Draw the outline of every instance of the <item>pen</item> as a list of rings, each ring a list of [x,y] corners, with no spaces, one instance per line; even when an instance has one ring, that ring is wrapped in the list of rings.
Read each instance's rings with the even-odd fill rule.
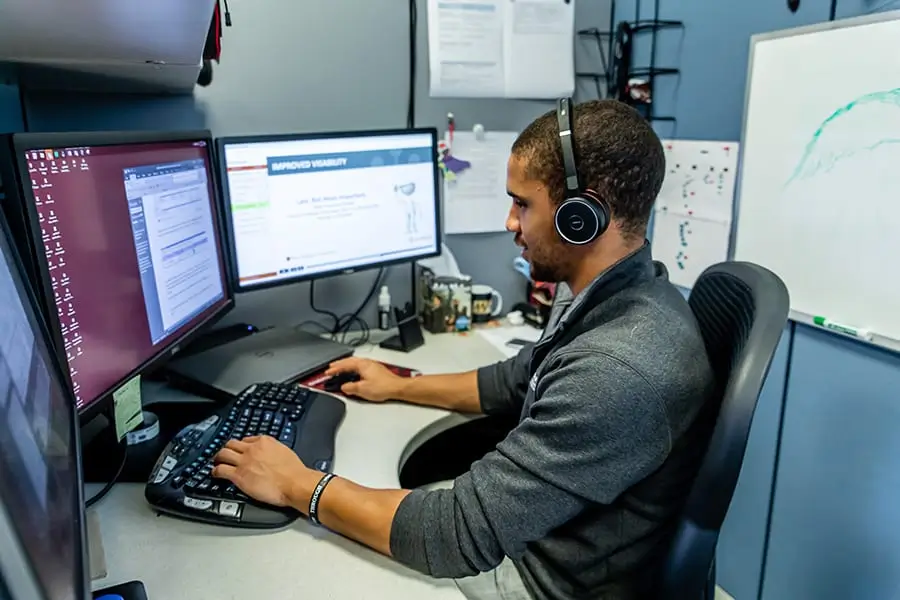
[[[452,112],[447,114],[448,139],[448,141],[452,150],[453,137],[455,126],[454,116]]]
[[[836,323],[822,316],[815,316],[813,319],[814,324],[827,329],[863,339],[868,340],[872,340],[872,335],[868,330],[856,328]]]

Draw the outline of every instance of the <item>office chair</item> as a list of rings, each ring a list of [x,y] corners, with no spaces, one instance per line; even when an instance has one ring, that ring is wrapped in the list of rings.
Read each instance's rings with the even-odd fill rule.
[[[789,294],[781,278],[754,263],[725,262],[708,267],[698,279],[687,300],[698,321],[717,381],[716,397],[720,402],[708,446],[684,507],[677,522],[672,544],[664,560],[658,595],[659,600],[713,600],[715,593],[715,552],[720,530],[730,504],[741,468],[753,416],[762,387],[789,315]]]

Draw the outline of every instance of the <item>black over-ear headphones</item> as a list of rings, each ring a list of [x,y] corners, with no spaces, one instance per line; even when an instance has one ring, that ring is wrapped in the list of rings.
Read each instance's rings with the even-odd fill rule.
[[[557,115],[565,178],[565,197],[557,209],[555,215],[555,226],[558,234],[565,242],[576,245],[584,245],[592,242],[605,232],[610,222],[610,210],[608,204],[592,189],[582,189],[577,172],[577,158],[575,154],[574,127],[571,97],[558,100]]]

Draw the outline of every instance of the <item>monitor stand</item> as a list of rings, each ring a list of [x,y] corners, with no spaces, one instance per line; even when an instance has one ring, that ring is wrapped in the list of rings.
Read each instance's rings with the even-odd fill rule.
[[[352,355],[353,348],[302,330],[297,327],[284,327],[267,329],[186,356],[179,354],[164,368],[164,375],[170,384],[183,390],[203,397],[214,398],[221,397],[222,393],[235,396],[254,383],[265,382],[292,383],[319,370],[332,361]]]

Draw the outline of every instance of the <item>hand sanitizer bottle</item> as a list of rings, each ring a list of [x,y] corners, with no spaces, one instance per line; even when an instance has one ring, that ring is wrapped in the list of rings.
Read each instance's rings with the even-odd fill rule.
[[[388,286],[384,285],[381,288],[378,300],[378,325],[379,329],[384,330],[390,329],[391,299]]]

